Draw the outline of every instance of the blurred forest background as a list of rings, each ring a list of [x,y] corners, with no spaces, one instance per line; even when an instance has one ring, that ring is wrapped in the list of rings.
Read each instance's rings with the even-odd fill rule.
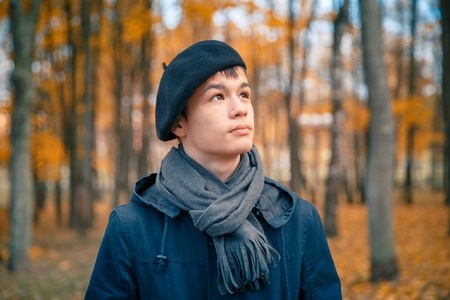
[[[136,179],[158,170],[160,161],[172,144],[158,141],[154,128],[154,105],[163,62],[168,63],[182,49],[201,39],[219,39],[229,43],[240,52],[248,66],[256,118],[255,142],[263,156],[266,175],[282,182],[318,207],[343,284],[344,299],[450,299],[450,293],[450,50],[450,2],[446,0],[166,0],[0,0],[0,299],[82,299],[109,212],[112,207],[126,202]]]

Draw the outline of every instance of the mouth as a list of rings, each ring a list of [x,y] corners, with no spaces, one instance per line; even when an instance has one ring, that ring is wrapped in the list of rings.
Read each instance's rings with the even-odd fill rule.
[[[239,135],[243,135],[247,134],[252,131],[252,128],[248,125],[242,124],[233,128],[230,132],[231,133]]]

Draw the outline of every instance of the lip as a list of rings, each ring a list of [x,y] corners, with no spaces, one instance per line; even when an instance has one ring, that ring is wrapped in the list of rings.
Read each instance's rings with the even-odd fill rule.
[[[230,133],[232,133],[240,135],[247,134],[252,131],[252,130],[251,126],[245,124],[241,124],[232,128],[232,130],[230,130]]]

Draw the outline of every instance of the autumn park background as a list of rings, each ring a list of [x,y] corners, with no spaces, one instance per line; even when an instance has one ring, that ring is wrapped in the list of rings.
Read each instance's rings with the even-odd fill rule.
[[[446,0],[228,0],[208,1],[202,0],[2,0],[0,4],[0,299],[82,299],[111,207],[127,202],[135,180],[158,169],[160,160],[172,144],[157,141],[154,128],[154,104],[163,62],[169,63],[176,53],[192,43],[204,39],[218,39],[228,42],[241,53],[248,66],[256,118],[256,142],[263,157],[266,174],[289,186],[319,209],[343,286],[343,299],[450,299],[450,2]]]

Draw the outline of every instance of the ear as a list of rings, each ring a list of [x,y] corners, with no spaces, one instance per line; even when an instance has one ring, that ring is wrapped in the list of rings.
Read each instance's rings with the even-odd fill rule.
[[[176,123],[172,126],[171,132],[179,138],[184,137],[186,133],[185,130],[185,123],[183,118],[179,118]]]

